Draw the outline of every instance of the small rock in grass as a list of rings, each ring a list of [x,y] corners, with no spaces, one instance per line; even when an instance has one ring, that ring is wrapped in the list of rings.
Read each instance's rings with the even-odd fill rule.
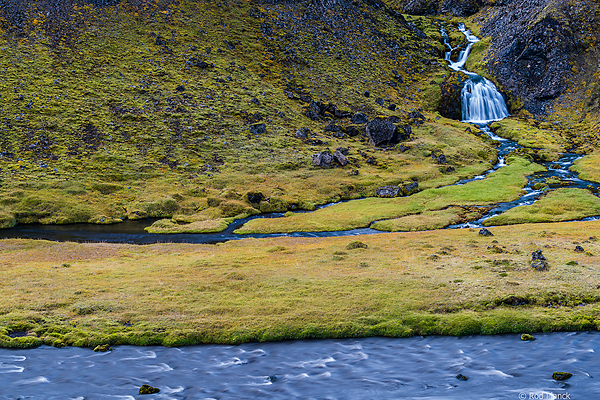
[[[334,159],[333,155],[328,151],[325,151],[314,154],[312,158],[312,162],[317,166],[323,168],[329,168]]]
[[[533,251],[532,256],[531,267],[539,271],[547,270],[549,268],[549,264],[547,260],[544,255],[543,255],[541,250],[538,250],[534,252]]]
[[[304,140],[309,138],[312,132],[311,132],[309,128],[303,127],[305,128],[298,129],[295,134],[296,138]]]
[[[159,393],[160,391],[160,389],[152,387],[152,386],[145,384],[140,387],[139,392],[140,395],[148,394],[152,394]]]
[[[397,197],[401,189],[397,186],[389,185],[377,188],[376,191],[377,196],[380,197],[390,198]]]
[[[262,123],[263,124],[255,124],[250,126],[249,129],[250,134],[256,134],[256,135],[260,134],[264,134],[266,131],[266,124]]]
[[[354,124],[364,124],[368,122],[368,118],[367,117],[365,114],[359,112],[359,113],[354,114],[351,118],[351,122]]]
[[[585,252],[584,248],[581,246],[577,245],[574,250],[576,252],[581,253]]]
[[[461,374],[460,374],[456,376],[456,379],[463,381],[467,381],[468,379],[469,378]]]
[[[104,345],[99,345],[94,348],[94,351],[97,352],[101,352],[112,351],[109,344],[102,344]]]
[[[483,228],[479,231],[479,235],[482,236],[494,236],[492,232],[485,228]]]
[[[534,341],[535,339],[532,335],[528,334],[522,334],[521,336],[521,340],[526,341]]]
[[[552,374],[552,378],[559,381],[566,380],[572,377],[572,373],[566,372],[560,372],[556,371]]]
[[[360,241],[353,241],[347,244],[346,249],[351,250],[360,248],[364,248],[364,249],[368,248],[367,244],[364,243]]]

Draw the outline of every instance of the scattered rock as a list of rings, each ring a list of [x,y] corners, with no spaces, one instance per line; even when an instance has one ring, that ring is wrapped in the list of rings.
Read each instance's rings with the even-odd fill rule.
[[[366,98],[370,97],[370,91],[365,91],[364,93],[364,97],[368,97]]]
[[[334,157],[337,162],[342,166],[346,166],[348,163],[346,156],[348,153],[348,149],[346,148],[338,148],[334,153]]]
[[[354,126],[347,126],[345,130],[348,135],[348,136],[353,137],[357,136],[361,134],[361,130]]]
[[[364,248],[364,249],[368,248],[368,245],[360,241],[351,241],[351,242],[347,244],[346,248],[347,250],[351,250],[360,248]]]
[[[324,131],[333,132],[339,132],[343,129],[340,126],[333,123],[329,123],[324,129]]]
[[[402,190],[405,195],[409,195],[415,193],[419,191],[419,185],[417,181],[413,181],[411,182],[403,185]]]
[[[96,346],[93,350],[95,351],[93,352],[101,352],[112,351],[112,349],[109,344],[104,344]]]
[[[414,110],[409,113],[409,118],[417,125],[418,125],[422,124],[425,120],[426,119],[424,115],[419,111],[418,110]]]
[[[366,127],[366,132],[370,142],[373,146],[380,147],[378,146],[388,145],[396,141],[396,126],[391,122],[387,119],[378,117],[368,123]]]
[[[487,249],[490,250],[491,253],[500,254],[504,252],[504,250],[496,245],[495,244],[491,246],[488,246]]]
[[[377,196],[380,197],[388,198],[397,197],[401,189],[397,186],[387,185],[389,186],[385,186],[377,188],[376,191]]]
[[[312,120],[316,121],[320,119],[321,108],[320,107],[317,103],[311,100],[305,112],[305,115]]]
[[[368,119],[366,115],[362,113],[358,112],[351,117],[351,122],[354,124],[364,124],[368,123]]]
[[[399,141],[408,140],[412,134],[412,129],[410,125],[403,125],[398,129],[397,134],[397,140]]]
[[[481,236],[486,236],[486,237],[490,236],[494,236],[492,232],[485,228],[481,228],[483,229],[480,229],[479,234]]]
[[[262,193],[260,192],[248,192],[247,195],[248,201],[253,204],[257,204],[261,202],[262,201],[264,197]]]
[[[584,248],[582,246],[578,245],[577,245],[574,250],[576,252],[581,253],[585,252]]]
[[[539,271],[547,270],[549,268],[549,264],[546,259],[541,250],[538,250],[534,252],[533,251],[532,256],[531,267]]]
[[[572,377],[573,376],[572,373],[566,372],[560,372],[556,371],[552,374],[552,378],[559,381],[566,380]]]
[[[532,335],[528,334],[522,334],[521,336],[521,340],[524,341],[534,341],[535,339]]]
[[[303,127],[296,131],[296,138],[304,140],[309,138],[310,137],[312,133],[309,128]]]
[[[461,374],[460,374],[456,376],[456,379],[463,381],[467,381],[468,379],[469,378]]]
[[[314,154],[312,158],[312,162],[317,166],[323,168],[329,168],[334,159],[332,154],[328,151],[325,151]]]
[[[375,100],[375,104],[376,103],[382,107],[384,107],[385,102],[384,101],[382,98],[378,98]]]
[[[255,104],[255,105],[259,106],[261,105],[260,101],[256,98],[255,97],[253,98],[249,101]]]
[[[395,103],[394,105],[393,103],[389,105],[388,108],[391,111],[395,111],[397,107]]]
[[[184,86],[182,85],[177,86],[175,89],[177,92],[184,92],[186,90]]]
[[[260,134],[264,134],[266,131],[266,124],[262,123],[263,124],[255,124],[250,126],[249,129],[250,134],[256,135]]]
[[[140,395],[151,394],[155,394],[160,392],[160,389],[152,387],[152,386],[145,384],[140,387],[139,392]]]
[[[186,63],[187,66],[193,67],[197,67],[203,69],[214,68],[214,64],[210,63],[208,63],[195,57],[190,57]]]

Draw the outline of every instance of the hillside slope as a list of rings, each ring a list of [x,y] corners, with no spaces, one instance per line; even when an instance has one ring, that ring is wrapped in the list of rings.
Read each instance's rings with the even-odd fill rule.
[[[487,169],[496,155],[488,141],[468,132],[461,123],[412,112],[421,108],[429,76],[445,73],[438,27],[422,17],[405,19],[394,4],[366,1],[315,3],[310,1],[270,4],[241,0],[225,2],[201,0],[139,5],[135,2],[76,6],[59,20],[30,8],[19,21],[3,18],[0,60],[2,67],[0,122],[0,226],[9,227],[17,223],[118,222],[125,218],[172,217],[179,222],[193,223],[193,231],[224,229],[230,219],[259,212],[311,209],[317,204],[374,194],[377,186],[417,181],[423,188],[447,184]],[[350,117],[360,111],[370,120],[378,116],[391,117],[397,128],[412,127],[412,136],[401,146],[376,148],[366,140],[365,124]],[[312,163],[314,153],[347,149],[348,165],[321,169]],[[439,165],[430,155],[445,152],[449,165]],[[305,139],[298,139],[296,131],[305,127],[311,131]]]

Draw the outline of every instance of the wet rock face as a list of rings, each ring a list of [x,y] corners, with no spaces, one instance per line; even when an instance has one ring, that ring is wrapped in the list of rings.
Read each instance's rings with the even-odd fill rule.
[[[571,76],[571,68],[569,62],[576,54],[584,49],[583,43],[578,37],[577,20],[565,4],[558,5],[548,12],[549,0],[504,0],[501,5],[497,5],[497,12],[485,22],[481,34],[492,37],[491,57],[487,66],[506,90],[524,100],[524,108],[535,114],[545,114],[552,101],[567,90],[566,80]]]
[[[440,85],[441,92],[441,96],[438,109],[441,115],[447,118],[457,120],[462,120],[461,90],[464,84],[468,79],[467,75],[461,72],[453,72],[448,73]]]

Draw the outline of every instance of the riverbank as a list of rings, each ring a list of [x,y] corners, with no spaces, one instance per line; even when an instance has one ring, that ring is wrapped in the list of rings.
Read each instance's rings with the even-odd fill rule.
[[[160,244],[145,246],[92,243],[83,244],[25,240],[0,240],[0,345],[4,347],[27,347],[41,344],[87,346],[100,344],[185,345],[204,343],[235,343],[292,339],[385,336],[491,334],[495,333],[572,330],[597,330],[600,325],[600,244],[594,235],[600,227],[600,221],[492,227],[493,237],[480,236],[477,230],[451,230],[328,238],[291,238],[247,239],[214,245]],[[532,251],[541,250],[551,266],[546,272],[530,268]],[[349,245],[358,240],[368,247]]]

